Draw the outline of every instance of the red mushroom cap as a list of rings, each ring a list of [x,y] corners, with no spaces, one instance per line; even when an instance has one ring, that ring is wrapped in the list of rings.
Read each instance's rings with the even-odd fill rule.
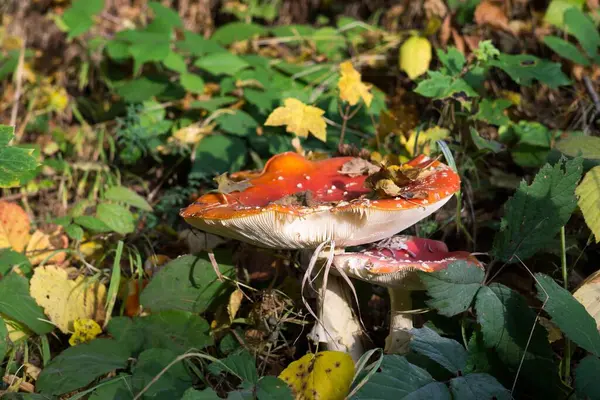
[[[447,268],[450,263],[461,260],[481,268],[481,263],[467,251],[458,251],[450,252],[444,242],[416,237],[399,235],[383,241],[361,252],[342,253],[335,256],[333,262],[335,267],[342,270],[350,276],[367,281],[387,286],[398,286],[417,283],[418,279],[414,279],[414,271],[433,272]]]
[[[412,225],[437,210],[460,188],[459,176],[447,165],[424,156],[420,156],[406,164],[419,168],[427,167],[430,172],[423,177],[410,182],[404,187],[406,191],[424,193],[419,199],[391,198],[369,199],[365,196],[372,191],[364,186],[367,175],[351,175],[339,172],[353,157],[337,157],[323,160],[311,161],[295,153],[289,152],[273,156],[259,175],[252,174],[246,189],[229,193],[209,193],[202,196],[193,204],[182,210],[181,215],[190,224],[208,232],[241,240],[265,247],[294,249],[312,248],[329,239],[336,240],[336,245],[347,246],[373,242],[392,235]]]

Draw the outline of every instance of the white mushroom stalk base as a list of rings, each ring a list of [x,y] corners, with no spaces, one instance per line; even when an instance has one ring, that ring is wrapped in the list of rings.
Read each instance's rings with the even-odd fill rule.
[[[336,275],[330,274],[327,280],[327,288],[322,288],[323,279],[321,275],[315,284],[319,291],[319,303],[323,305],[318,312],[318,316],[320,321],[316,321],[314,326],[308,337],[316,343],[324,343],[328,350],[342,351],[350,354],[355,362],[363,355],[364,351],[362,340],[362,330],[359,322],[351,306],[352,302],[352,295],[346,281],[342,278]]]
[[[413,321],[412,314],[403,313],[412,310],[411,292],[407,288],[401,287],[392,287],[387,290],[389,291],[391,315],[390,324],[390,332],[385,343],[385,353],[390,354],[404,354],[408,353],[411,336],[410,331],[413,327]]]

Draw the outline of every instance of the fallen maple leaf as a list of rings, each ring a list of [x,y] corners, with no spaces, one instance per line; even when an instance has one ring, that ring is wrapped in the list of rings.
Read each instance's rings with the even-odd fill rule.
[[[57,251],[68,247],[68,237],[62,233],[62,229],[60,227],[49,234],[37,229],[32,235],[26,247],[26,254],[33,266],[44,262],[52,264],[60,264],[64,262],[67,254],[65,251]]]
[[[490,1],[485,0],[476,7],[474,15],[474,19],[477,25],[483,25],[491,25],[490,26],[508,31],[510,31],[508,23],[508,19],[504,11],[501,6],[497,5]]]
[[[106,288],[104,284],[80,276],[73,280],[69,279],[67,270],[54,265],[49,265],[36,268],[30,283],[30,294],[44,310],[50,321],[54,324],[64,333],[72,332],[74,327],[74,321],[78,319],[92,319],[101,324],[105,317]]]
[[[265,126],[277,126],[286,125],[286,131],[290,132],[302,137],[307,137],[311,132],[315,137],[324,142],[326,139],[326,123],[323,117],[324,111],[316,107],[309,106],[294,98],[288,98],[284,100],[284,106],[276,108],[268,117]]]
[[[373,98],[373,96],[370,92],[370,86],[362,82],[360,73],[356,71],[350,61],[347,61],[340,64],[340,68],[341,76],[338,85],[340,92],[340,97],[342,100],[347,102],[352,106],[356,105],[361,98],[369,108]]]
[[[11,248],[16,251],[19,252],[23,251],[29,240],[30,222],[29,218],[25,211],[17,204],[4,201],[0,201],[0,249],[5,248]]]
[[[430,43],[426,38],[414,36],[405,41],[400,48],[399,63],[400,69],[406,73],[411,80],[413,80],[428,71],[432,56],[432,48]]]

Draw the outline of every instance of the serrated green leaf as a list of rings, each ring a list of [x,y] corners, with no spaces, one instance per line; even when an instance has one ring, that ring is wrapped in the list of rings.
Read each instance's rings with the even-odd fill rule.
[[[569,33],[576,37],[583,48],[590,57],[593,57],[597,55],[600,44],[600,33],[598,32],[598,28],[594,23],[584,12],[579,9],[573,7],[566,10],[564,14],[564,21]]]
[[[471,138],[478,150],[488,150],[494,152],[492,153],[497,153],[503,150],[503,145],[497,141],[484,139],[479,134],[473,127],[470,127],[470,132]]]
[[[592,165],[600,165],[600,137],[588,136],[571,136],[557,142],[555,147],[557,150],[570,157],[583,157],[586,161],[590,161]]]
[[[186,255],[170,262],[160,270],[143,291],[140,298],[140,302],[144,307],[156,312],[167,310],[180,310],[198,313],[204,312],[215,299],[226,291],[229,286],[224,282],[218,280],[207,256],[199,257]],[[230,255],[225,252],[215,252],[215,256],[223,275],[230,276],[234,273],[234,268],[231,263]]]
[[[600,240],[600,166],[596,166],[586,173],[582,181],[576,189],[575,193],[576,193],[578,200],[578,205],[581,210],[587,225],[595,236],[597,244]]]
[[[412,329],[411,333],[413,336],[410,342],[410,349],[435,361],[449,371],[455,374],[464,371],[466,366],[467,354],[465,350],[461,344],[454,340],[442,337],[430,328],[424,327],[420,329]]]
[[[539,250],[549,245],[561,227],[565,225],[569,219],[576,206],[575,189],[582,172],[582,160],[578,158],[570,161],[562,161],[553,166],[547,164],[539,171],[530,186],[523,181],[513,197],[505,203],[505,215],[502,221],[502,225],[494,240],[493,254],[503,261],[511,263],[526,259]]]
[[[110,232],[111,228],[107,226],[104,222],[97,218],[92,216],[80,216],[74,218],[74,223],[79,225],[86,229],[95,233],[101,233]]]
[[[341,59],[342,55],[342,51],[346,48],[346,41],[343,35],[340,34],[335,28],[329,27],[326,27],[315,30],[310,38],[314,41],[317,51],[325,55],[330,60],[336,61]]]
[[[204,93],[204,80],[199,75],[192,73],[186,73],[188,72],[180,74],[180,82],[183,87],[189,92],[200,94]]]
[[[446,269],[430,273],[419,273],[421,280],[425,286],[427,294],[432,298],[426,302],[431,307],[437,309],[441,315],[450,316],[458,314],[467,310],[471,304],[484,279],[484,271],[464,261],[457,261],[450,264]]]
[[[73,240],[79,241],[83,239],[84,233],[83,229],[79,226],[75,224],[70,224],[65,227],[65,233]]]
[[[437,99],[441,99],[453,96],[454,94],[461,93],[469,97],[478,97],[477,93],[466,81],[461,78],[454,78],[437,71],[428,71],[429,78],[422,81],[417,85],[415,92],[424,96]]]
[[[132,190],[128,188],[121,186],[113,186],[107,190],[104,194],[104,199],[114,201],[121,202],[134,207],[147,211],[152,211],[152,208],[148,202],[141,196]]]
[[[195,66],[208,72],[214,75],[233,75],[249,66],[249,64],[240,57],[230,53],[213,53],[199,58],[194,64]]]
[[[217,375],[223,372],[231,372],[243,379],[243,381],[254,385],[257,383],[259,378],[255,359],[247,350],[243,350],[240,352],[228,355],[227,357],[219,362],[212,363],[209,367],[209,371],[214,374]],[[226,366],[229,369],[225,369]]]
[[[86,32],[92,27],[94,22],[93,17],[101,12],[104,7],[104,0],[74,0],[70,8],[69,8],[62,14],[62,22],[67,26],[69,38],[77,37]]]
[[[160,94],[167,88],[168,84],[167,82],[153,80],[146,77],[141,77],[127,82],[118,87],[116,91],[127,103],[140,103]]]
[[[219,45],[215,40],[207,39],[200,35],[190,31],[185,31],[184,36],[184,40],[179,41],[176,43],[176,47],[181,50],[189,53],[195,56],[201,56],[213,53],[228,53],[227,49]]]
[[[437,55],[440,61],[447,70],[448,74],[454,76],[460,74],[466,63],[465,57],[455,46],[450,46],[445,53],[442,49],[437,49]]]
[[[233,22],[224,25],[218,28],[210,38],[223,45],[229,45],[237,41],[241,41],[251,39],[256,36],[264,36],[270,31],[264,26],[252,23],[240,22]]]
[[[148,62],[160,62],[164,60],[169,56],[170,51],[170,45],[167,36],[164,40],[156,41],[146,40],[138,42],[134,42],[129,48],[129,52],[134,60],[134,71],[138,72],[142,66],[144,64]],[[154,36],[154,33],[149,33],[153,36]]]
[[[536,273],[536,286],[538,293],[537,297],[541,301],[545,303],[544,310],[551,316],[552,320],[568,338],[584,349],[598,356],[600,355],[600,334],[597,329],[595,320],[586,310],[583,305],[576,300],[570,292],[561,287],[550,277],[540,273]]]
[[[9,142],[11,141],[14,136],[14,127],[0,124],[0,147],[8,146]]]
[[[590,64],[588,59],[578,50],[576,46],[567,41],[555,36],[546,36],[544,39],[544,43],[556,53],[562,57],[581,65],[586,66]]]
[[[510,123],[510,118],[505,114],[505,110],[509,108],[513,104],[509,100],[501,99],[492,100],[485,98],[480,103],[478,112],[472,117],[475,119],[486,122],[492,125],[500,126]]]
[[[29,282],[25,277],[12,273],[0,280],[0,312],[10,318],[27,326],[27,328],[40,335],[51,332],[55,327],[51,324],[45,321],[47,318],[42,309],[29,294]]]
[[[535,385],[539,391],[542,387],[551,391],[556,382],[557,370],[553,360],[553,354],[548,342],[545,329],[536,323],[536,316],[529,308],[524,298],[504,285],[495,283],[481,288],[477,295],[475,305],[477,320],[480,325],[484,343],[487,347],[492,348],[506,366],[514,373],[521,365],[521,372],[523,376],[519,381],[523,385]]]
[[[510,391],[505,388],[491,375],[483,373],[475,373],[451,379],[450,382],[450,389],[455,399],[466,400],[478,400],[482,399],[509,400],[513,398]]]
[[[177,27],[181,28],[183,25],[181,18],[175,10],[171,8],[167,7],[156,1],[152,1],[148,3],[148,7],[154,12],[155,21],[158,20],[162,26],[163,25],[169,28]]]
[[[208,100],[194,101],[190,104],[190,108],[197,108],[209,111],[209,112],[213,112],[222,107],[233,103],[239,100],[235,97],[229,96],[223,96],[221,97],[215,97]]]
[[[113,231],[123,235],[133,232],[135,228],[133,216],[127,208],[116,204],[108,203],[100,203],[97,208],[96,214],[97,218],[101,221]]]
[[[544,17],[544,21],[554,25],[558,27],[563,27],[564,23],[564,14],[567,9],[575,7],[582,10],[585,0],[552,0],[548,6]]]
[[[187,67],[184,57],[174,51],[170,51],[166,58],[162,60],[164,65],[171,70],[181,73],[185,73],[187,71]]]
[[[68,348],[58,355],[47,365],[43,369],[36,383],[36,390],[42,393],[58,395],[82,388],[101,376],[108,373],[127,366],[129,355],[128,351],[116,341],[111,339],[96,339],[88,343]]]
[[[591,355],[589,355],[582,360],[581,360],[575,371],[575,388],[578,394],[581,398],[592,399],[600,399],[600,383],[598,379],[598,373],[600,370],[600,359]]]
[[[500,54],[498,59],[490,61],[490,65],[497,67],[503,70],[517,83],[522,85],[529,86],[536,80],[547,85],[552,88],[557,88],[571,83],[568,77],[561,71],[561,64],[552,62],[538,58],[534,56],[525,54],[519,55]]]
[[[356,394],[352,399],[429,399],[450,400],[451,396],[447,386],[440,382],[436,382],[427,371],[409,363],[405,357],[394,355],[385,355],[379,370],[367,382]]]
[[[134,392],[138,393],[157,377],[165,367],[175,359],[179,354],[167,349],[154,348],[145,351],[141,353],[133,369],[133,374],[131,380]],[[156,380],[144,394],[144,398],[151,399],[179,399],[188,388],[192,386],[192,378],[185,367],[182,360],[169,368]]]

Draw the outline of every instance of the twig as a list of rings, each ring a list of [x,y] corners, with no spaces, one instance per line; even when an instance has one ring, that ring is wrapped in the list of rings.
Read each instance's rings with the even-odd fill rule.
[[[592,82],[588,76],[584,76],[583,78],[584,84],[588,93],[591,98],[594,105],[595,111],[596,109],[596,114],[600,113],[600,97],[593,87],[593,83]]]
[[[16,86],[13,106],[11,112],[11,117],[9,125],[14,127],[16,125],[16,121],[18,114],[18,110],[19,106],[20,98],[22,94],[22,82],[24,66],[24,62],[25,48],[26,39],[23,34],[22,40],[22,44],[19,56],[18,64],[15,76]],[[18,142],[19,138],[20,137],[16,137],[14,142]]]
[[[566,247],[565,230],[564,226],[560,229],[561,249],[561,265],[562,269],[563,285],[564,289],[568,291],[568,274],[566,254]],[[565,352],[563,360],[563,370],[564,374],[563,378],[565,383],[569,384],[570,376],[571,350],[571,341],[565,337]]]

